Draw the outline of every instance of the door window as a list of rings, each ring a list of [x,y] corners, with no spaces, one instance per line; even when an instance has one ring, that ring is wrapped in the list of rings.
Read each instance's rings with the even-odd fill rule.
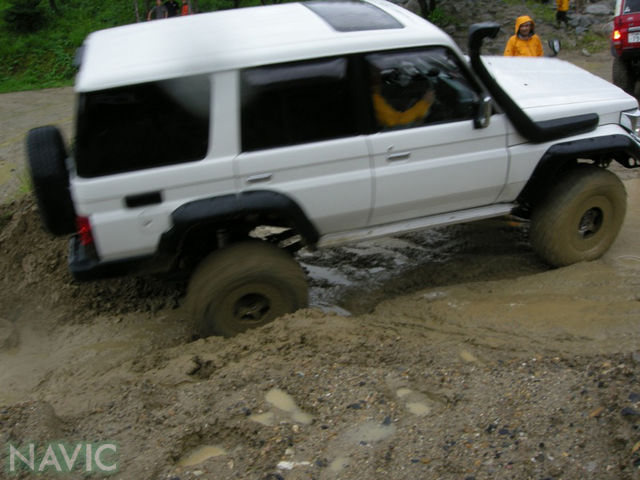
[[[346,58],[333,58],[266,66],[249,69],[242,72],[241,83],[242,111],[241,115],[243,152],[338,138],[354,135],[356,131],[355,112],[349,91],[348,62]]]
[[[372,109],[376,131],[413,127],[431,124],[465,120],[474,118],[479,98],[479,90],[468,78],[453,53],[443,47],[425,49],[387,52],[371,54],[365,56],[370,85]]]

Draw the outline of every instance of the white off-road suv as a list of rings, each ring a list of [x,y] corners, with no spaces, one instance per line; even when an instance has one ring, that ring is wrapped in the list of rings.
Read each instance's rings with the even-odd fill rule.
[[[612,84],[559,59],[481,57],[482,38],[496,37],[497,24],[474,25],[469,32],[469,60],[445,32],[404,9],[382,0],[314,1],[223,11],[120,27],[92,33],[84,43],[75,88],[77,92],[76,133],[69,155],[58,129],[49,125],[28,132],[28,159],[43,220],[52,233],[72,236],[69,267],[77,279],[181,270],[192,274],[186,300],[201,334],[231,335],[307,305],[306,276],[291,254],[297,249],[322,247],[402,233],[433,226],[513,214],[529,220],[532,246],[549,265],[560,266],[601,257],[617,236],[626,211],[624,184],[607,168],[613,160],[628,168],[640,166],[640,144],[635,132],[638,113],[636,100]]]

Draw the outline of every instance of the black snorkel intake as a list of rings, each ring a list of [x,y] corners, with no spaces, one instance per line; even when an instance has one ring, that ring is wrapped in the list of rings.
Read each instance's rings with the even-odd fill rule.
[[[486,37],[495,38],[501,26],[497,23],[487,22],[475,24],[470,27],[468,44],[471,64],[473,69],[498,104],[503,110],[518,132],[530,141],[536,143],[548,142],[555,139],[588,132],[594,130],[599,122],[599,116],[595,113],[585,114],[537,122],[532,120],[511,98],[498,84],[486,68],[480,56],[480,52],[483,41]]]

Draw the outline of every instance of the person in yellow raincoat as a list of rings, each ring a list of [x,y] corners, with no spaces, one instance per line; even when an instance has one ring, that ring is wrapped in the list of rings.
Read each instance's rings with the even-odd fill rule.
[[[532,18],[526,14],[517,18],[515,24],[515,34],[509,38],[504,51],[504,56],[543,56],[543,51],[542,42],[534,30],[535,24]]]
[[[379,91],[374,91],[373,96],[373,104],[378,124],[384,127],[391,127],[409,124],[423,120],[428,114],[436,96],[434,90],[429,90],[410,107],[405,110],[397,110],[383,97]]]
[[[556,0],[557,9],[556,14],[556,22],[559,27],[563,21],[567,27],[568,25],[568,19],[567,15],[569,8],[569,0]]]
[[[431,82],[425,79],[424,75],[415,77],[415,68],[403,66],[391,70],[393,78],[384,82],[378,72],[373,74],[374,82],[372,94],[372,101],[376,120],[379,126],[386,128],[421,124],[429,114],[435,99],[435,91]],[[383,84],[387,86],[385,95]]]

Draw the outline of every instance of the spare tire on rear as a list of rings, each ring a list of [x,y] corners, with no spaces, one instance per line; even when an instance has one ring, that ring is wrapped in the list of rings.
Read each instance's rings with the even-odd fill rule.
[[[75,212],[69,188],[69,177],[66,162],[67,155],[65,145],[59,129],[53,126],[45,126],[30,130],[27,135],[26,142],[28,165],[41,217],[47,230],[55,235],[64,235],[74,233],[76,229],[75,224]]]

